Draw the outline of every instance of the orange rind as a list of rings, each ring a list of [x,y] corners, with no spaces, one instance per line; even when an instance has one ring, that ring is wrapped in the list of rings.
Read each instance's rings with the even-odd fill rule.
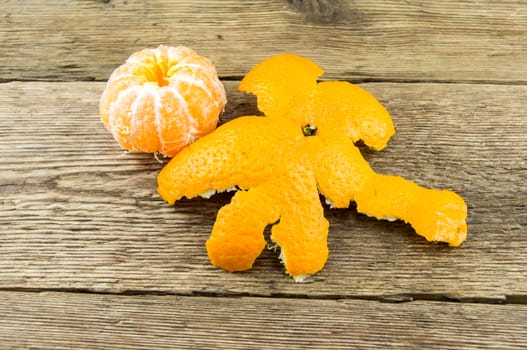
[[[216,129],[219,116],[226,102],[226,94],[223,86],[211,61],[199,55],[193,50],[184,46],[172,47],[162,45],[154,49],[145,49],[131,55],[126,62],[113,71],[102,94],[99,107],[101,120],[122,148],[137,152],[155,152],[171,157],[178,153],[184,146]]]
[[[354,143],[360,140],[375,150],[383,149],[395,131],[389,113],[368,91],[346,82],[316,82],[323,71],[310,60],[289,54],[272,57],[258,64],[241,82],[240,90],[256,94],[259,109],[265,113],[266,117],[248,116],[240,117],[224,124],[211,133],[185,148],[164,167],[158,177],[159,193],[170,205],[183,197],[193,197],[238,188],[230,203],[220,209],[210,237],[206,244],[209,257],[213,264],[228,271],[240,271],[250,269],[267,244],[263,233],[266,226],[272,225],[270,239],[281,251],[280,256],[287,271],[297,282],[321,270],[328,259],[327,237],[329,225],[323,214],[319,193],[323,195],[331,207],[345,208],[355,201],[359,212],[381,219],[393,220],[399,219],[411,224],[418,234],[430,241],[445,242],[457,247],[465,240],[467,232],[466,220],[467,208],[462,198],[452,191],[428,189],[397,176],[377,174],[364,159]]]

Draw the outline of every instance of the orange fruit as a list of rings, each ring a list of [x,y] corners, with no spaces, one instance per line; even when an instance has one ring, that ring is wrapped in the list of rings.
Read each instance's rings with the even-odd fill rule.
[[[158,152],[166,156],[171,157],[178,153],[184,146],[216,129],[219,116],[226,102],[226,93],[212,62],[188,47],[171,47],[162,45],[154,49],[145,49],[133,54],[111,74],[100,100],[100,114],[102,122],[121,146],[128,150],[142,152]]]
[[[417,232],[428,240],[446,242],[456,247],[465,240],[467,232],[466,220],[467,208],[463,199],[452,191],[427,189],[401,177],[377,174],[364,159],[354,143],[360,139],[374,149],[383,149],[395,131],[389,113],[370,93],[359,87],[346,82],[331,82],[317,83],[317,77],[323,72],[312,61],[289,54],[272,57],[258,64],[240,83],[240,90],[256,93],[259,108],[266,113],[265,117],[248,116],[240,117],[222,125],[213,132],[185,148],[164,167],[158,177],[158,192],[170,205],[182,197],[209,196],[215,192],[239,188],[229,204],[220,209],[210,237],[206,244],[209,257],[213,264],[228,271],[249,270],[266,245],[263,232],[267,225],[272,225],[270,240],[282,250],[280,256],[288,273],[298,282],[322,269],[328,257],[327,238],[329,225],[323,214],[319,192],[332,207],[347,208],[351,201],[355,201],[359,212],[382,219],[400,219],[411,224]]]

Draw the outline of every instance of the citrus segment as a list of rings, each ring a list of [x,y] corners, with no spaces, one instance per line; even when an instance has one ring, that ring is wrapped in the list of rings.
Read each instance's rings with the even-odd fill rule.
[[[155,87],[147,87],[142,89],[131,106],[130,125],[130,140],[136,149],[139,149],[145,152],[156,152],[159,148],[159,138],[158,136],[157,125],[159,121],[157,109],[158,104]]]
[[[101,120],[121,146],[131,151],[150,152],[158,152],[170,157],[178,153],[184,146],[209,133],[216,128],[219,116],[226,102],[226,93],[212,62],[189,48],[161,46],[155,49],[145,49],[131,55],[124,64],[113,71],[100,99],[100,112]]]
[[[108,120],[107,124],[115,138],[123,148],[130,149],[132,146],[130,135],[130,129],[132,110],[131,106],[132,106],[138,95],[138,89],[127,89],[124,93],[120,94],[117,100],[119,102],[111,105],[109,113],[106,115]]]

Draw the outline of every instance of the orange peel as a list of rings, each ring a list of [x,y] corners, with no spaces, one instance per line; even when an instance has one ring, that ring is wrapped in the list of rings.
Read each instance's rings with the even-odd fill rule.
[[[258,109],[266,113],[266,117],[242,116],[222,125],[213,132],[185,148],[164,167],[158,177],[158,192],[170,205],[182,197],[193,197],[238,188],[230,203],[220,209],[210,237],[206,244],[209,257],[213,264],[228,271],[238,271],[250,269],[267,244],[263,232],[266,226],[272,225],[270,238],[281,250],[280,256],[287,271],[297,282],[321,270],[328,259],[327,237],[329,225],[323,214],[319,192],[332,207],[345,208],[355,201],[359,212],[381,219],[399,219],[411,224],[418,234],[430,241],[445,242],[457,247],[465,240],[467,233],[466,217],[468,208],[462,198],[452,191],[428,189],[397,176],[377,174],[364,159],[354,142],[360,140],[375,150],[383,149],[395,131],[389,113],[368,91],[347,82],[316,82],[323,71],[310,60],[290,54],[282,54],[265,60],[254,67],[240,83],[240,90],[257,95]]]

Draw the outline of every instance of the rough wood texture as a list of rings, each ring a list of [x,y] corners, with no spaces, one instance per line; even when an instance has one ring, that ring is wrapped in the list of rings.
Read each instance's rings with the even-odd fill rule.
[[[354,348],[515,349],[527,345],[527,205],[527,119],[524,112],[527,93],[527,10],[526,1],[413,1],[335,0],[191,1],[170,0],[26,1],[5,0],[0,2],[0,319],[0,348],[66,349],[103,348],[251,349],[264,348],[313,349],[343,349]],[[164,203],[156,192],[156,177],[162,166],[152,155],[123,153],[98,119],[98,100],[109,74],[134,51],[161,44],[190,46],[214,61],[227,88],[229,101],[222,122],[244,114],[256,114],[255,98],[235,92],[238,80],[257,62],[271,55],[287,51],[310,57],[327,71],[323,79],[345,79],[361,83],[384,103],[392,114],[398,132],[386,150],[378,153],[362,148],[364,155],[377,171],[401,175],[433,188],[450,188],[463,195],[469,206],[469,238],[459,249],[426,242],[403,223],[380,222],[356,213],[354,208],[325,211],[330,224],[330,258],[324,270],[300,285],[284,274],[276,251],[266,250],[250,272],[230,274],[213,267],[208,260],[204,246],[219,208],[230,200],[231,193],[209,199],[180,201],[174,208]]]
[[[203,1],[174,1],[154,0],[146,2],[135,0],[89,1],[9,1],[0,2],[0,80],[105,80],[113,69],[133,51],[162,44],[191,46],[214,61],[223,76],[241,76],[257,62],[272,54],[289,51],[308,56],[326,68],[328,77],[343,79],[403,80],[526,83],[527,79],[527,5],[521,1],[466,1],[451,0],[438,2],[422,1],[327,0]]]
[[[97,112],[97,102],[104,83],[11,83],[0,85],[0,186],[2,190],[0,240],[0,286],[6,288],[65,288],[115,292],[135,290],[190,294],[199,293],[281,295],[386,297],[394,294],[428,298],[489,298],[503,301],[507,296],[520,297],[527,295],[527,246],[524,231],[527,224],[524,177],[526,172],[527,122],[522,111],[523,101],[513,97],[527,94],[526,86],[372,83],[363,85],[378,96],[392,113],[398,132],[386,150],[380,153],[363,150],[376,171],[401,175],[431,187],[455,189],[469,204],[469,239],[460,249],[427,243],[404,224],[383,222],[357,214],[354,209],[325,211],[330,223],[330,258],[325,270],[297,286],[285,275],[274,251],[266,251],[249,273],[229,274],[210,266],[204,246],[218,209],[230,199],[226,194],[208,200],[183,201],[170,208],[156,194],[156,176],[162,166],[152,155],[123,153],[100,122]],[[236,115],[255,112],[252,98],[235,92],[235,82],[228,82],[227,87],[230,98],[224,121]]]
[[[518,349],[527,343],[525,324],[527,317],[527,306],[424,302],[392,304],[353,300],[321,300],[266,298],[217,298],[213,301],[208,297],[140,296],[107,296],[72,293],[23,293],[1,292],[0,297],[0,342],[9,343],[15,348],[92,349],[262,349],[266,348],[297,349],[371,349],[375,348],[390,349]]]

